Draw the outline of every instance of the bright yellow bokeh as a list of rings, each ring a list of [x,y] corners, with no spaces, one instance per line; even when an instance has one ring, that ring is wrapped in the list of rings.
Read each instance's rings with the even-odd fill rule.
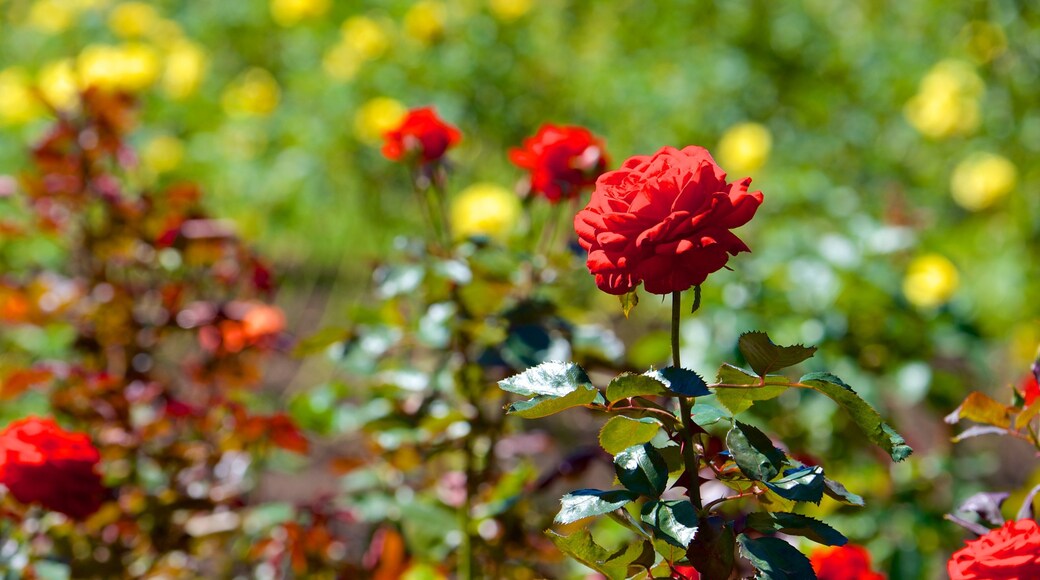
[[[26,123],[40,116],[43,112],[43,108],[33,93],[30,76],[21,68],[8,68],[0,72],[0,125],[14,125]]]
[[[364,58],[360,55],[347,43],[341,41],[335,45],[324,55],[322,64],[323,68],[327,75],[336,80],[345,81],[353,79],[357,74],[363,64]]]
[[[27,25],[47,33],[56,34],[68,30],[76,20],[79,10],[75,3],[62,0],[36,0],[31,6],[26,21]]]
[[[976,153],[964,159],[954,169],[950,184],[952,197],[957,204],[970,211],[977,211],[990,207],[1013,191],[1017,183],[1017,170],[1014,164],[1002,156],[990,153]]]
[[[520,217],[521,208],[518,196],[513,192],[495,183],[477,183],[466,188],[452,200],[450,212],[453,233],[457,239],[475,235],[484,235],[498,239],[506,239]]]
[[[949,300],[959,287],[959,276],[957,268],[944,256],[937,254],[925,254],[914,259],[909,266],[903,282],[903,293],[912,304],[921,308],[933,308],[941,305]]]
[[[126,2],[117,5],[110,13],[107,21],[109,29],[116,35],[122,38],[130,39],[143,37],[153,33],[162,20],[160,14],[152,5],[142,2]]]
[[[260,68],[253,68],[240,75],[224,91],[222,97],[222,106],[229,115],[238,116],[265,116],[271,114],[277,107],[280,100],[280,88],[277,82],[269,72]]]
[[[532,6],[532,0],[489,0],[489,7],[493,15],[497,18],[504,21],[510,21],[515,20],[523,16],[529,12]]]
[[[407,111],[406,107],[397,100],[387,97],[378,97],[368,101],[357,110],[354,119],[355,136],[361,141],[372,145],[376,145],[382,142],[383,136],[386,132],[398,126]]]
[[[143,168],[150,173],[156,175],[169,172],[179,167],[184,158],[185,150],[183,142],[175,137],[167,135],[163,135],[150,139],[141,149],[141,160]]]
[[[342,42],[353,50],[360,56],[365,59],[377,58],[387,51],[390,45],[390,40],[388,32],[380,22],[365,16],[356,16],[346,20],[341,27]]]
[[[64,59],[44,65],[39,74],[37,82],[41,92],[49,105],[61,110],[70,110],[76,107],[78,102],[79,84],[77,80],[72,59]]]
[[[330,0],[270,0],[269,6],[272,17],[277,24],[284,27],[290,27],[304,20],[324,16],[330,7]]]
[[[443,36],[445,27],[446,11],[443,3],[431,0],[421,0],[413,5],[404,16],[404,29],[407,35],[425,44],[432,43]]]
[[[183,99],[195,93],[205,75],[208,61],[206,54],[201,47],[187,40],[180,40],[171,45],[166,56],[165,68],[161,84],[166,95],[174,99]]]
[[[718,147],[718,161],[725,170],[735,178],[737,173],[742,176],[760,169],[767,161],[771,151],[772,139],[770,131],[763,125],[751,122],[745,122],[733,126],[723,134]]]
[[[157,80],[160,70],[160,59],[156,50],[148,45],[137,43],[130,43],[119,46],[101,45],[90,45],[81,52],[77,59],[76,70],[79,83],[84,88],[94,86],[104,89],[136,92],[151,86]]]
[[[979,101],[985,85],[970,63],[954,60],[945,60],[934,66],[921,81],[918,93],[907,102],[904,111],[905,116],[912,126],[924,135],[936,139],[969,134],[978,127],[980,119]]]

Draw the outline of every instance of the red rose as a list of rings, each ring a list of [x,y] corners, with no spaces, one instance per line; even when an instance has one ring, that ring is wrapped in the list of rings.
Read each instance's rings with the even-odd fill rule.
[[[672,567],[672,580],[700,580],[700,573],[692,566],[684,565],[676,565]]]
[[[458,129],[446,123],[438,117],[431,106],[410,110],[397,128],[387,132],[384,136],[385,142],[381,151],[387,158],[396,161],[416,156],[426,163],[441,159],[447,150],[461,140],[461,134]]]
[[[643,282],[646,291],[655,294],[667,294],[701,284],[709,274],[725,266],[730,255],[751,250],[729,230],[747,223],[754,215],[763,198],[761,192],[748,192],[750,177],[727,185],[726,175],[703,147],[690,146],[680,150],[666,146],[652,156],[638,156],[628,159],[620,169],[605,173],[598,179],[590,203],[576,215],[574,222],[581,246],[588,251],[587,265],[601,291],[617,295],[626,294]]]
[[[510,149],[509,158],[517,167],[530,171],[531,192],[545,196],[551,203],[557,203],[562,199],[571,199],[577,197],[582,188],[592,186],[600,174],[605,170],[608,163],[602,141],[585,128],[573,126],[558,126],[547,124],[542,126],[534,137],[524,140],[523,147]]]
[[[1025,407],[1031,406],[1036,399],[1040,396],[1040,384],[1039,384],[1036,376],[1031,373],[1022,381],[1021,388],[1023,394],[1025,403]]]
[[[816,549],[810,556],[812,566],[819,580],[885,580],[883,575],[871,569],[871,560],[869,552],[862,546],[848,544],[841,547],[824,547]]]
[[[1040,527],[1035,521],[1027,519],[1007,522],[1000,528],[993,530],[976,540],[967,542],[964,548],[954,553],[948,563],[948,572],[951,580],[981,580],[985,579],[1028,580],[1040,578]]]
[[[50,510],[63,513],[74,519],[81,520],[94,513],[104,500],[105,490],[95,469],[100,460],[99,453],[86,434],[65,432],[51,419],[30,417],[13,422],[0,432],[0,481],[18,501],[27,504],[36,503]]]

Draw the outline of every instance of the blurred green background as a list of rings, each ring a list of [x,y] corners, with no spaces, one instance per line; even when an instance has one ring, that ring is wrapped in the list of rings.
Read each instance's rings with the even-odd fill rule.
[[[223,2],[117,2],[113,0],[0,0],[0,195],[26,163],[26,145],[43,133],[51,116],[34,95],[60,110],[73,104],[77,86],[93,82],[141,95],[141,128],[134,137],[141,163],[129,180],[146,185],[189,179],[202,183],[214,214],[231,219],[277,266],[293,331],[304,336],[346,319],[345,308],[368,288],[372,268],[397,237],[420,226],[406,173],[379,154],[380,136],[407,108],[431,104],[466,135],[454,158],[453,193],[479,181],[512,189],[520,176],[505,154],[544,122],[583,124],[604,137],[613,163],[666,146],[706,145],[733,178],[750,174],[767,199],[753,222],[738,233],[754,250],[708,280],[702,312],[685,323],[683,360],[703,374],[710,374],[745,329],[766,328],[778,343],[820,344],[818,360],[882,407],[918,451],[911,461],[891,467],[841,438],[848,426],[829,402],[792,395],[755,410],[780,435],[842,465],[840,479],[867,498],[867,511],[837,515],[836,526],[871,549],[895,578],[932,577],[963,536],[940,516],[972,492],[986,488],[1017,489],[1039,478],[1028,446],[980,441],[953,447],[942,419],[973,388],[1006,400],[1026,372],[1040,340],[1040,170],[1031,161],[1040,150],[1040,7],[1028,1],[774,2],[748,0],[688,1],[445,0],[358,2],[287,0]],[[615,299],[597,294],[588,276],[572,311],[613,324],[628,341],[627,362],[637,367],[659,362],[668,354],[664,307],[647,297],[629,325],[619,323]]]

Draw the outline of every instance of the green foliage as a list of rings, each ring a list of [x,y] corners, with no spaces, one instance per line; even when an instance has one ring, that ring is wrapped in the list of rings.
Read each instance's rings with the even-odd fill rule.
[[[784,512],[755,512],[748,515],[746,521],[747,527],[764,534],[772,534],[778,532],[790,535],[801,536],[821,544],[831,546],[840,546],[847,543],[847,539],[839,532],[829,525],[806,515]]]
[[[604,450],[613,455],[621,452],[628,448],[648,442],[660,431],[661,423],[657,420],[649,417],[634,419],[620,415],[612,418],[605,423],[599,434],[599,441]]]
[[[518,374],[503,380],[498,383],[503,390],[525,396],[535,395],[561,397],[581,388],[594,388],[586,372],[578,364],[550,361],[528,369]]]
[[[757,578],[764,580],[804,580],[816,577],[809,560],[802,553],[785,541],[771,537],[751,538],[741,533],[737,538],[737,542],[741,555],[748,559],[759,572]]]
[[[697,514],[692,504],[686,500],[652,500],[643,505],[641,512],[641,520],[651,528],[656,539],[664,541],[676,547],[686,549],[693,540],[697,532],[698,526]]]
[[[816,348],[799,345],[787,346],[778,346],[771,341],[766,333],[754,331],[742,334],[738,341],[739,348],[745,359],[760,377],[765,377],[769,374],[787,367],[795,365],[813,356]]]
[[[793,501],[819,503],[822,499],[825,488],[825,480],[822,468],[818,466],[808,467],[809,466],[785,470],[783,477],[777,480],[763,483],[768,489],[785,499]]]
[[[612,404],[620,400],[638,396],[660,396],[668,393],[667,387],[660,380],[648,375],[640,375],[629,373],[623,373],[610,381],[606,389],[606,400]]]
[[[507,413],[530,419],[549,416],[569,408],[590,404],[602,397],[599,391],[593,387],[582,387],[561,396],[553,395],[540,395],[528,400],[515,402],[507,407]]]
[[[690,397],[706,396],[711,394],[702,378],[694,372],[684,368],[666,367],[661,369],[648,371],[647,375],[661,382],[673,394]]]
[[[779,474],[785,459],[783,452],[774,446],[771,440],[761,431],[753,426],[737,421],[727,434],[726,443],[735,462],[745,476],[755,481],[769,481]]]
[[[626,490],[614,490],[606,491],[590,489],[581,489],[565,495],[561,498],[562,507],[555,518],[556,523],[567,524],[588,517],[606,514],[622,507],[638,497],[637,493]]]
[[[610,580],[623,580],[651,567],[654,559],[653,547],[647,542],[632,542],[613,552],[609,552],[594,541],[589,531],[583,529],[566,536],[561,535],[551,530],[547,532],[550,539],[561,551],[589,567],[603,574]]]
[[[645,496],[659,497],[664,490],[668,477],[668,467],[661,453],[649,443],[630,447],[615,455],[614,462],[616,474],[620,483],[628,489]]]

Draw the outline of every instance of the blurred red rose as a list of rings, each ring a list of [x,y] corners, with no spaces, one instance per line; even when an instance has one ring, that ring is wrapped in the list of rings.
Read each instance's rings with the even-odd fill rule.
[[[1022,381],[1021,390],[1023,394],[1026,408],[1032,405],[1040,395],[1040,385],[1035,375],[1031,373]]]
[[[954,553],[948,563],[948,572],[951,580],[1015,579],[1022,580],[1040,578],[1040,526],[1032,520],[1007,521],[1001,528],[993,530],[976,540],[967,542],[964,548]]]
[[[674,580],[700,580],[700,573],[692,566],[684,565],[675,565],[672,569],[673,572],[671,578]]]
[[[509,159],[515,165],[530,172],[531,192],[545,196],[551,203],[577,197],[582,189],[594,185],[597,178],[606,168],[608,162],[602,141],[585,128],[574,126],[559,126],[545,124],[538,131],[535,136],[524,140],[523,147],[510,149]]]
[[[812,566],[819,580],[885,580],[883,575],[871,569],[871,559],[869,553],[863,546],[848,544],[840,547],[824,547],[816,549],[810,556]]]
[[[382,153],[389,159],[396,161],[418,156],[423,162],[431,162],[440,159],[448,149],[461,140],[461,134],[459,130],[440,119],[431,106],[410,110],[397,128],[385,133]]]
[[[590,203],[576,215],[574,222],[581,246],[588,251],[587,265],[601,291],[617,295],[626,294],[643,282],[646,291],[655,294],[667,294],[701,284],[709,274],[725,266],[730,255],[751,250],[729,230],[745,224],[752,218],[763,199],[762,192],[748,192],[750,177],[728,185],[726,175],[704,147],[689,146],[681,150],[666,146],[652,156],[638,156],[628,159],[620,169],[605,173],[598,179]]]
[[[63,431],[52,419],[29,417],[11,423],[0,434],[0,481],[18,501],[27,504],[36,503],[50,510],[63,513],[74,519],[81,520],[97,511],[104,499],[105,489],[96,468],[101,456],[86,434]]]

